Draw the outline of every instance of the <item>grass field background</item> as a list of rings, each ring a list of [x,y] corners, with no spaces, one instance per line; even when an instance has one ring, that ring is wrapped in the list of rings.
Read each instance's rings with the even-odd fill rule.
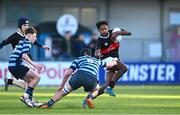
[[[105,94],[101,96],[94,100],[95,108],[91,110],[89,109],[83,109],[82,106],[82,101],[87,94],[83,92],[83,88],[73,92],[58,102],[51,108],[49,109],[29,108],[23,103],[19,100],[19,96],[23,95],[23,90],[15,87],[9,87],[9,89],[6,93],[3,86],[0,86],[0,114],[109,114],[107,115],[114,114],[180,114],[180,86],[119,86],[115,87],[115,92],[117,93],[117,97],[110,97],[109,95]],[[41,102],[46,102],[53,96],[57,89],[57,87],[37,87],[37,88],[34,93],[35,99]]]

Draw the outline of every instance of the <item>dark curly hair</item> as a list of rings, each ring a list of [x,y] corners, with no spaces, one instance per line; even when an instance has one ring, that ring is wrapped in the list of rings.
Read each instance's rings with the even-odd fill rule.
[[[99,31],[100,26],[103,25],[107,25],[108,27],[108,22],[106,21],[100,21],[96,23],[96,26]]]
[[[87,55],[92,56],[91,50],[88,48],[83,48],[82,50],[81,48],[80,55],[83,56]]]

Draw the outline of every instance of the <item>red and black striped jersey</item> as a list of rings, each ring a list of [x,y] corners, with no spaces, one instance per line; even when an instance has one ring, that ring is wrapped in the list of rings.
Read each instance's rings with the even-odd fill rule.
[[[97,49],[100,49],[100,51],[102,55],[101,59],[104,59],[108,57],[115,57],[119,58],[119,53],[118,55],[119,50],[119,46],[120,46],[119,42],[115,41],[112,37],[111,34],[112,36],[112,30],[109,30],[108,35],[106,37],[102,37],[101,34],[98,39],[97,45]]]

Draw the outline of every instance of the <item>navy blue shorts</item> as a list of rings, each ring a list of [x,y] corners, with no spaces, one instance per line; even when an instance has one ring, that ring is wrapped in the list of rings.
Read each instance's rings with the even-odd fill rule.
[[[23,78],[29,70],[29,68],[23,65],[19,65],[21,66],[9,67],[8,68],[9,70],[12,75],[17,79],[23,79]]]
[[[70,78],[69,83],[73,90],[75,90],[81,87],[82,86],[84,87],[84,91],[87,92],[91,91],[96,88],[97,83],[98,85],[98,79],[97,81],[96,76],[92,76],[82,71],[78,71]]]

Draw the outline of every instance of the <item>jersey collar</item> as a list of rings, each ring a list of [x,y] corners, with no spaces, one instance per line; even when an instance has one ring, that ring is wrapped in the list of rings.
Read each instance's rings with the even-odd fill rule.
[[[109,38],[110,34],[108,31],[108,35],[104,37],[100,35],[98,36],[101,38],[105,38],[103,39],[108,38]]]
[[[17,32],[20,36],[24,37],[24,34],[23,34],[18,31]]]

